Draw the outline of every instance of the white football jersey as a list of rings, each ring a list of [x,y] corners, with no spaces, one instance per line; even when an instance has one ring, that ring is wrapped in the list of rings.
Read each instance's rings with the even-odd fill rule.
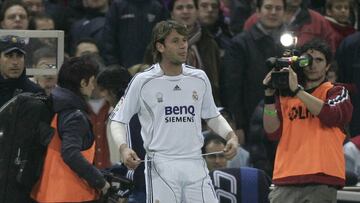
[[[156,152],[164,155],[184,157],[187,157],[201,154],[201,148],[203,145],[203,138],[201,126],[201,119],[207,119],[216,117],[220,115],[214,102],[210,82],[204,71],[182,64],[182,74],[175,76],[165,76],[159,64],[155,64],[145,71],[136,75],[130,83],[123,98],[119,102],[113,112],[111,119],[120,123],[128,124],[133,115],[138,113],[139,119],[142,126],[141,133],[144,143],[144,147],[147,152]]]

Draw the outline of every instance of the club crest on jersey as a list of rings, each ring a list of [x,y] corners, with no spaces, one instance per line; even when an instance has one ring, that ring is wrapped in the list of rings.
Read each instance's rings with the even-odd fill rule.
[[[193,91],[192,98],[194,101],[198,101],[198,95],[196,91]]]
[[[156,95],[157,102],[159,103],[163,102],[163,94],[161,92],[157,92]]]

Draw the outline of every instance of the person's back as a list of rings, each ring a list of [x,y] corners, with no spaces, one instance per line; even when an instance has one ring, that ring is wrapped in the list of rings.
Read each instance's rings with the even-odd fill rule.
[[[106,19],[103,32],[103,40],[102,42],[104,46],[103,55],[106,65],[111,65],[118,64],[126,68],[136,64],[141,63],[144,55],[147,44],[150,42],[152,27],[158,22],[165,19],[167,17],[167,13],[163,5],[156,0],[114,0],[112,3],[106,15]]]
[[[54,132],[50,125],[53,114],[51,108],[51,100],[43,93],[35,93],[25,92],[17,95],[10,100],[0,108],[0,127],[1,131],[0,142],[0,203],[5,203],[9,202],[16,203],[23,203],[32,202],[30,198],[30,193],[33,186],[40,177],[47,146]]]
[[[350,123],[350,136],[353,137],[360,135],[360,127],[358,124],[360,120],[360,96],[359,92],[360,84],[360,76],[359,72],[360,62],[360,32],[357,32],[345,38],[339,46],[336,55],[336,59],[339,67],[338,76],[338,80],[339,82],[348,84],[350,88],[351,97],[354,108],[353,111],[352,119]]]

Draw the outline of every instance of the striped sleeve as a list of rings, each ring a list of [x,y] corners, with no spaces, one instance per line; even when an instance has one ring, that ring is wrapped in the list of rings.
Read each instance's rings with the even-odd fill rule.
[[[343,128],[345,124],[349,123],[351,119],[353,108],[350,97],[348,91],[345,87],[341,86],[334,86],[333,88],[328,91],[326,100],[322,109],[318,116],[320,120],[324,125],[329,126],[337,126],[341,128]]]

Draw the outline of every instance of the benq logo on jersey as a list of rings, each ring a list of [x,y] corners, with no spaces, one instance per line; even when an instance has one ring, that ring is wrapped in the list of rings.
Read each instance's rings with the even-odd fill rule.
[[[195,111],[195,107],[192,105],[188,105],[190,106],[165,106],[165,121],[166,123],[183,122],[194,122]]]

